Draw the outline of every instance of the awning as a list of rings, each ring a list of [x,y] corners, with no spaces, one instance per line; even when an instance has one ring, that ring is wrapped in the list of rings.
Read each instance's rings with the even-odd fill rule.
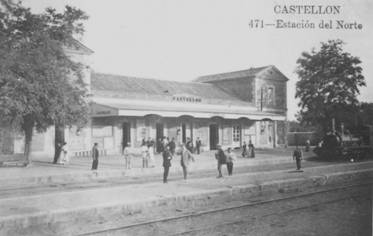
[[[93,99],[91,106],[91,117],[98,117],[121,116],[139,116],[141,117],[149,115],[155,115],[163,117],[174,117],[189,116],[197,118],[208,118],[219,117],[225,119],[240,119],[244,118],[252,120],[275,120],[282,121],[286,119],[286,115],[257,111],[255,107],[247,107],[231,105],[196,104],[175,103],[154,101],[111,99],[106,100],[104,99]]]

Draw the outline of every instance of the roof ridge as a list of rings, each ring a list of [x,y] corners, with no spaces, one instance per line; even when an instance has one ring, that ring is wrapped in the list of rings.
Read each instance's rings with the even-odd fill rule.
[[[265,69],[265,68],[274,67],[274,65],[266,65],[268,66],[255,67],[251,67],[247,69],[238,70],[226,72],[220,73],[208,74],[197,77],[197,79],[205,77],[207,77],[219,75],[223,75],[227,74],[234,73],[244,72],[252,70],[260,70],[258,71]]]
[[[203,83],[195,81],[177,81],[168,79],[150,78],[141,77],[135,76],[122,75],[109,73],[96,72],[94,70],[92,74],[107,76],[111,76],[119,78],[123,78],[140,79],[145,80],[162,81],[176,83],[196,84],[201,85],[207,85],[205,84],[207,83]],[[206,84],[208,85],[210,85],[210,84]]]

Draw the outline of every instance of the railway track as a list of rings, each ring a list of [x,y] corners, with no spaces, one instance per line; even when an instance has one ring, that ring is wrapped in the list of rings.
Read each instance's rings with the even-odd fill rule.
[[[150,235],[205,235],[205,233],[198,233],[217,227],[228,226],[234,224],[246,224],[260,217],[265,217],[276,214],[300,210],[314,207],[320,205],[333,203],[353,198],[364,198],[371,199],[373,182],[367,182],[365,183],[357,183],[335,187],[329,187],[302,193],[280,194],[274,198],[250,199],[251,200],[230,202],[223,206],[216,206],[205,209],[192,209],[176,210],[176,213],[167,217],[162,217],[145,220],[125,225],[120,225],[113,227],[84,233],[76,235]]]

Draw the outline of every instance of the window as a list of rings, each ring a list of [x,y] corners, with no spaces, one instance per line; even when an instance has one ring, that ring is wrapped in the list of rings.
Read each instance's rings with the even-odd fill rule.
[[[274,100],[275,102],[274,97],[274,87],[268,87],[267,92],[267,104],[270,105],[275,105]]]
[[[233,142],[238,142],[240,141],[241,131],[240,126],[233,126]]]
[[[263,133],[265,132],[266,126],[266,122],[264,121],[260,121],[260,132]]]

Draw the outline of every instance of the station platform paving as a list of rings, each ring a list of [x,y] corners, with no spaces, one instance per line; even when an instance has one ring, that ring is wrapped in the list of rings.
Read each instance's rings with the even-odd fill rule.
[[[129,177],[138,177],[156,175],[161,176],[163,172],[162,161],[162,156],[156,153],[154,163],[150,164],[154,167],[142,168],[142,160],[140,156],[132,156],[132,169],[125,169],[125,162],[123,156],[103,156],[99,158],[99,166],[96,172],[91,171],[91,165],[92,161],[90,157],[72,157],[67,165],[55,164],[52,163],[52,157],[40,156],[32,156],[32,164],[27,167],[4,167],[0,168],[0,187],[6,187],[28,185],[35,185],[53,183],[57,183],[82,182],[94,179],[117,178],[128,176]],[[264,150],[257,150],[255,158],[242,158],[239,150],[236,151],[237,159],[234,167],[269,165],[293,162],[291,154],[293,149],[266,149]],[[201,155],[194,154],[195,162],[191,163],[190,171],[216,170],[217,166],[213,151],[209,151],[199,154]],[[172,161],[172,165],[170,168],[170,174],[182,173],[180,162],[180,156],[176,155]],[[314,155],[312,152],[304,152],[304,162],[308,158]]]
[[[342,183],[354,180],[372,180],[373,161],[357,163],[337,163],[339,164],[304,168],[304,172],[296,172],[292,169],[254,173],[246,173],[218,179],[214,176],[195,179],[171,181],[167,184],[156,182],[108,187],[104,188],[45,193],[41,195],[37,194],[0,199],[0,232],[4,235],[74,235],[92,232],[96,230],[113,227],[113,219],[119,217],[115,224],[129,224],[141,221],[149,210],[160,212],[169,207],[182,211],[188,208],[213,201],[223,203],[236,197],[259,195],[267,191],[275,193],[288,190],[291,186],[298,191],[312,187],[316,187],[328,184]]]

